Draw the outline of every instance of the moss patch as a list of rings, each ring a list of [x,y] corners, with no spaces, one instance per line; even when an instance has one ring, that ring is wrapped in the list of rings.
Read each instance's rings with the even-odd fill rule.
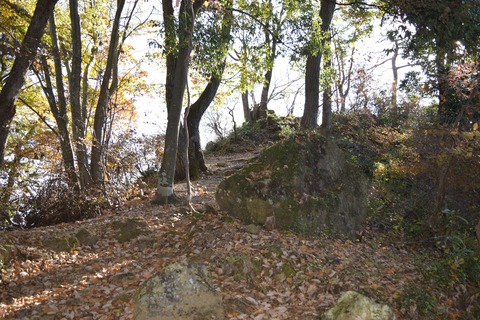
[[[366,217],[366,211],[368,180],[358,168],[346,161],[344,154],[337,146],[335,142],[320,135],[305,134],[293,136],[266,149],[257,159],[223,181],[217,190],[216,198],[221,208],[246,223],[265,224],[268,217],[275,217],[275,228],[286,229],[308,235],[318,235],[325,232],[352,235]]]

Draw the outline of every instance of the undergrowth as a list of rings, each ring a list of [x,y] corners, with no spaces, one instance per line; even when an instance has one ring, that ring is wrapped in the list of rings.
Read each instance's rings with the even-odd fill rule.
[[[408,286],[398,299],[406,314],[424,319],[442,318],[449,310],[439,310],[438,305],[448,305],[448,294],[458,301],[464,301],[466,308],[463,315],[448,315],[453,318],[480,319],[480,313],[480,295],[480,246],[473,227],[479,222],[480,196],[480,185],[471,182],[480,177],[480,163],[477,158],[480,153],[480,135],[479,131],[461,132],[425,123],[399,121],[386,123],[368,112],[337,116],[335,133],[351,160],[357,163],[372,179],[372,185],[369,202],[369,228],[385,234],[387,238],[402,246],[418,246],[436,252],[436,259],[424,273],[424,278],[421,282]]]

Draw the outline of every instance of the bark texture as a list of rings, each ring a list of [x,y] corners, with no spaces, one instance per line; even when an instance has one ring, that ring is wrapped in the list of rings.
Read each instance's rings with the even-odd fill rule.
[[[111,34],[110,45],[107,60],[107,64],[103,76],[99,96],[95,113],[93,131],[94,129],[93,141],[91,155],[91,170],[92,179],[95,184],[99,184],[103,183],[104,177],[104,168],[103,164],[104,156],[104,146],[105,124],[107,116],[107,107],[109,103],[112,92],[116,91],[117,76],[115,73],[118,60],[119,33],[120,21],[123,9],[125,4],[125,0],[118,0],[116,12]]]
[[[88,160],[87,149],[85,144],[86,118],[86,112],[83,108],[81,102],[81,95],[82,49],[81,29],[79,12],[78,11],[78,0],[70,0],[69,2],[71,23],[72,51],[71,69],[69,73],[69,85],[70,103],[72,119],[72,130],[79,175],[80,184],[82,188],[86,187],[91,181],[88,165]]]
[[[167,48],[173,49],[178,36],[178,41],[176,55],[172,52],[167,55],[166,101],[167,105],[167,125],[165,139],[165,146],[159,176],[159,180],[155,196],[153,202],[159,204],[164,204],[170,202],[175,199],[174,190],[173,191],[178,146],[180,121],[184,95],[188,77],[188,73],[192,48],[193,28],[196,12],[202,4],[200,1],[182,0],[179,12],[179,21],[178,30],[176,30],[174,20],[174,13],[172,0],[163,0],[163,11],[165,27],[166,41]]]
[[[320,73],[320,68],[322,57],[322,53],[325,42],[323,39],[321,47],[317,52],[308,56],[307,60],[305,78],[305,98],[304,113],[301,122],[302,127],[307,128],[316,128],[318,119],[319,99]],[[336,4],[335,0],[321,0],[320,16],[322,20],[321,30],[324,33],[328,32],[333,16]]]

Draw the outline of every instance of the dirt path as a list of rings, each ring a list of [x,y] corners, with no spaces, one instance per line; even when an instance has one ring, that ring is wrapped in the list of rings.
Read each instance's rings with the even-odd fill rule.
[[[228,319],[318,319],[319,314],[328,309],[343,291],[356,290],[368,295],[379,302],[389,303],[402,319],[414,318],[415,313],[403,304],[404,292],[421,280],[426,265],[420,257],[427,257],[424,253],[410,250],[392,243],[385,243],[373,234],[365,243],[324,239],[306,239],[288,232],[249,229],[235,220],[216,210],[197,214],[188,213],[181,205],[154,206],[146,199],[136,199],[124,205],[120,210],[91,220],[42,228],[0,234],[0,243],[9,243],[20,249],[16,260],[1,270],[2,280],[0,287],[0,318],[11,319],[133,319],[131,299],[140,284],[170,263],[183,259],[195,259],[206,264],[212,274],[213,284],[223,295]],[[234,171],[256,154],[250,154],[210,158],[207,162],[211,172],[202,179],[193,183],[196,195],[193,199],[194,207],[202,212],[206,204],[215,207],[214,192],[223,175]],[[95,245],[79,247],[70,252],[50,250],[45,244],[52,237],[73,237],[82,227],[97,234],[100,239]],[[117,231],[113,226],[114,221],[121,221],[132,217],[143,217],[148,224],[149,234],[126,242],[116,241]],[[185,190],[185,184],[179,184],[175,189],[181,195]]]

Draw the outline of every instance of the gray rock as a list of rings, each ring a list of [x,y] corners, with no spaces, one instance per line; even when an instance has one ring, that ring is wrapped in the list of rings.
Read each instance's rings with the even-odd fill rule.
[[[348,291],[343,294],[336,303],[334,307],[325,313],[322,319],[325,320],[356,320],[360,319],[365,320],[396,320],[397,318],[391,309],[386,305],[382,305],[374,302],[367,297],[353,291]]]
[[[17,247],[11,244],[2,244],[4,245],[0,245],[0,268],[1,268],[3,264],[8,264],[16,258],[19,253],[19,251]]]
[[[360,169],[346,159],[345,154],[332,139],[328,139],[320,135],[303,135],[285,140],[263,151],[256,161],[250,163],[236,173],[221,182],[216,193],[216,199],[221,209],[238,218],[246,224],[260,224],[269,229],[286,229],[309,235],[319,235],[323,233],[354,238],[366,218],[369,180]]]
[[[117,234],[116,238],[119,242],[123,242],[132,240],[140,235],[146,235],[150,233],[147,222],[144,218],[140,217],[132,217],[127,219],[124,221],[113,221],[113,228],[117,230]]]
[[[141,287],[137,290],[133,298],[134,312],[134,318],[138,320],[173,320],[216,319],[224,319],[224,310],[222,302],[222,295],[214,290],[209,283],[206,268],[198,264],[189,264],[185,262],[171,264],[162,271],[143,283]]]
[[[255,235],[259,234],[261,229],[260,228],[258,225],[252,224],[250,224],[245,227],[245,229],[246,231],[252,234],[256,234]]]
[[[67,237],[65,238],[54,238],[48,239],[43,242],[44,246],[55,251],[59,252],[63,251],[68,252],[70,252],[74,250],[79,246],[79,241],[75,238],[71,237]]]
[[[82,228],[77,232],[75,236],[78,240],[81,246],[90,246],[94,245],[98,242],[99,238],[99,237],[88,230],[84,228]]]
[[[140,250],[144,250],[150,248],[155,245],[155,244],[157,241],[157,239],[152,237],[141,235],[137,238],[137,246]]]

